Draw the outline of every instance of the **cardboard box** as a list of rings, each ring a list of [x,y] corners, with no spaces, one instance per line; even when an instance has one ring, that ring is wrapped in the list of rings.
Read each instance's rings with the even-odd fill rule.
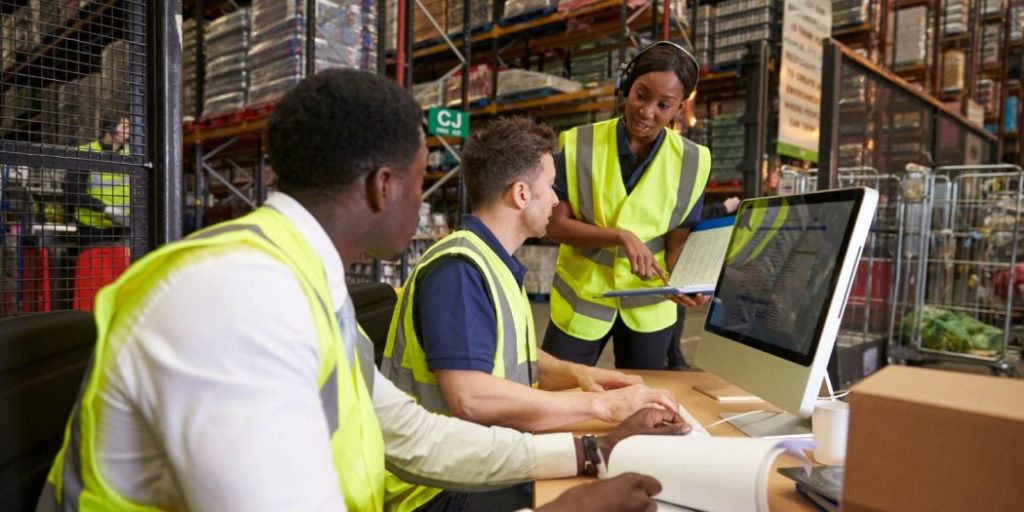
[[[1024,456],[1024,381],[1019,380],[899,366],[889,366],[855,386],[849,400],[851,408],[842,507],[844,511],[904,511],[1021,510],[1021,488],[1018,467]]]

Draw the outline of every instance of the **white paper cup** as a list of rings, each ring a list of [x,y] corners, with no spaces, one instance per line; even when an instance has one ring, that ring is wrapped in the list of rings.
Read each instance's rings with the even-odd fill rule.
[[[828,465],[843,465],[845,461],[845,456],[849,418],[849,403],[837,401],[818,402],[813,412],[812,421],[813,438],[817,446],[814,455],[815,459],[820,463]]]

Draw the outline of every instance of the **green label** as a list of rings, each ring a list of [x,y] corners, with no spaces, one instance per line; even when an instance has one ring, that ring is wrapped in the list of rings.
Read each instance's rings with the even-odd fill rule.
[[[794,145],[782,142],[777,142],[777,154],[788,156],[795,158],[809,161],[816,164],[818,160],[818,152],[816,151],[798,147]]]
[[[427,128],[428,134],[442,136],[451,136],[466,139],[469,134],[469,113],[464,111],[444,108],[436,107],[428,109],[428,124]]]

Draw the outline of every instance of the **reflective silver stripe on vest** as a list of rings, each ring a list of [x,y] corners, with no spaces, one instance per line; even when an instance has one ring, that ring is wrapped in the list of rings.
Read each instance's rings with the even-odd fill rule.
[[[382,374],[397,387],[416,399],[418,403],[429,411],[441,414],[450,414],[446,403],[437,386],[420,382],[415,379],[412,370],[404,367],[402,363],[407,342],[405,334],[404,321],[411,305],[412,295],[410,288],[408,283],[418,276],[415,270],[401,295],[397,325],[394,330],[394,343],[390,357],[385,356],[382,361],[381,368]],[[425,261],[431,251],[429,250],[420,259]]]
[[[645,246],[650,250],[652,254],[657,254],[665,249],[665,242],[664,235],[662,235],[645,242]]]
[[[576,172],[579,210],[582,220],[590,224],[595,224],[593,184],[593,144],[594,132],[593,125],[585,125],[577,129]]]
[[[329,433],[333,436],[339,427],[340,422],[339,417],[337,393],[337,363],[320,389],[320,396],[325,418],[329,428]],[[188,237],[188,239],[207,239],[227,233],[241,231],[248,231],[263,239],[286,255],[289,254],[268,237],[259,226],[252,224],[230,224],[211,228]],[[322,296],[316,292],[316,287],[309,283],[326,318],[337,318],[330,309]],[[296,275],[308,282],[308,278],[300,272]],[[368,385],[372,386],[372,374]]]
[[[698,178],[698,174],[700,154],[698,146],[690,140],[683,138],[682,140],[684,148],[683,155],[682,174],[680,177],[679,187],[677,193],[677,202],[672,214],[668,228],[671,229],[678,227],[682,222],[689,206],[691,197]]]
[[[58,512],[58,507],[55,488],[48,480],[44,483],[44,487],[36,505],[35,512]],[[66,506],[64,510],[77,510]]]
[[[615,256],[614,249],[610,248],[583,248],[572,246],[576,252],[594,263],[610,267],[614,265]]]
[[[374,349],[373,342],[363,334],[362,330],[358,330],[356,352],[358,358],[362,375],[366,384],[367,390],[371,397],[374,389],[374,379],[376,366],[374,360]]]
[[[608,247],[602,248],[583,248],[571,246],[577,253],[594,263],[608,267],[613,267],[615,258],[627,258],[624,252],[617,249]],[[652,254],[657,254],[665,249],[665,245],[664,236],[659,236],[643,244],[650,250]]]
[[[338,407],[337,365],[335,365],[322,386],[319,391],[322,407],[327,423],[329,432],[331,436],[338,430],[340,422]]]
[[[564,279],[556,273],[553,282],[553,286],[558,293],[567,301],[574,313],[590,317],[601,321],[610,322],[614,321],[617,312],[616,308],[606,306],[581,299]]]
[[[402,363],[407,343],[403,320],[409,312],[415,292],[415,285],[410,293],[403,293],[399,314],[400,324],[395,331],[395,339],[391,356],[382,364],[384,375],[401,389],[414,396],[422,406],[433,412],[445,414],[451,414],[438,386],[417,381],[411,369],[404,367]],[[531,365],[529,354],[525,363],[518,364],[518,339],[515,328],[516,322],[521,320],[514,317],[508,298],[501,290],[496,290],[498,299],[496,315],[502,315],[504,347],[502,357],[505,368],[505,379],[523,384],[528,386],[532,385],[531,378],[537,375],[535,366]],[[458,247],[468,250],[479,256],[484,265],[481,271],[486,271],[491,283],[500,286],[498,277],[485,256],[476,246],[462,238],[446,240],[432,247],[420,258],[425,262],[439,252]],[[411,278],[415,280],[418,276],[418,270]]]
[[[648,306],[660,303],[667,300],[663,297],[659,295],[650,295],[646,296],[639,296],[621,297],[619,300],[620,304],[623,309],[630,309]]]

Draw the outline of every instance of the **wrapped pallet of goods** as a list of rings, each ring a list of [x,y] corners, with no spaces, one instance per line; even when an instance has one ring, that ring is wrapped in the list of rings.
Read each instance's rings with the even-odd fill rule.
[[[492,79],[493,67],[489,64],[479,64],[470,66],[468,94],[468,100],[471,106],[475,104],[486,103],[491,96]],[[462,69],[453,74],[447,82],[447,106],[451,107],[458,106],[461,102]]]
[[[427,42],[440,39],[442,32],[448,31],[449,24],[448,11],[448,0],[421,0],[422,5],[429,13],[429,18],[417,4],[412,2],[408,4],[413,11],[413,45],[419,45],[426,44]],[[397,0],[388,0],[386,4],[388,22],[386,29],[385,39],[388,50],[395,50],[397,38]],[[461,17],[453,22],[457,31],[461,33]],[[436,29],[433,23],[437,24]],[[453,0],[457,2],[462,0]]]
[[[123,40],[117,40],[110,43],[103,51],[101,61],[101,80],[97,108],[101,115],[108,114],[123,115],[129,112],[129,85],[130,81],[129,72],[129,44]]]
[[[832,26],[833,30],[846,28],[847,27],[861,25],[869,22],[870,0],[832,0]]]
[[[496,1],[498,1],[500,9],[500,0],[481,0],[469,2],[469,27],[471,31],[480,31],[489,29],[493,22],[493,12]],[[448,34],[453,35],[462,34],[464,26],[463,1],[458,0],[448,2]]]
[[[887,58],[887,62],[891,62],[898,67],[926,64],[929,54],[928,6],[918,6],[902,9],[890,14],[889,24],[890,40],[894,41],[893,47],[888,50],[895,53]]]
[[[13,39],[14,43],[13,50],[19,53],[29,53],[40,41],[36,23],[38,11],[29,6],[18,8],[13,14]]]
[[[66,145],[77,147],[97,138],[99,134],[99,96],[102,84],[102,74],[94,73],[66,83],[63,85],[59,94],[60,110],[60,122],[65,131],[64,135]]]
[[[52,34],[66,27],[71,19],[77,17],[80,5],[80,0],[31,0],[28,7],[34,12],[36,25],[35,30],[39,42],[47,34]]]
[[[557,93],[571,93],[583,89],[580,83],[572,80],[545,73],[520,69],[501,70],[498,75],[497,95],[498,101],[515,101]]]
[[[41,143],[52,145],[67,145],[66,138],[62,131],[62,127],[60,123],[60,105],[59,101],[60,89],[63,85],[63,82],[53,82],[45,87],[41,92],[40,109]]]
[[[948,50],[943,55],[942,80],[942,89],[944,92],[961,91],[964,87],[964,80],[966,64],[966,57],[964,52],[959,50]]]
[[[617,56],[612,52],[603,52],[586,55],[575,55],[571,56],[570,64],[571,74],[570,78],[588,88],[593,88],[602,85],[612,79],[611,70],[618,68],[611,63],[617,62]],[[557,67],[561,67],[560,62]]]
[[[247,59],[250,41],[250,11],[246,8],[242,8],[212,21],[207,28],[205,41],[206,59],[203,114],[205,118],[214,117],[240,110],[246,105],[249,86],[249,68]]]
[[[305,76],[306,62],[306,21],[304,0],[254,0],[252,8],[252,30],[248,61],[251,71],[248,105],[252,106],[274,101],[291,89]],[[376,2],[371,0],[326,1],[318,0],[316,18],[315,71],[339,67],[362,69],[373,69],[376,64]]]
[[[504,4],[502,19],[503,22],[510,22],[520,17],[535,13],[539,14],[551,12],[558,8],[559,0],[506,0]]]
[[[182,111],[183,121],[193,121],[201,100],[197,97],[198,91],[197,59],[196,22],[193,17],[182,22],[182,51],[181,58],[182,80]]]

